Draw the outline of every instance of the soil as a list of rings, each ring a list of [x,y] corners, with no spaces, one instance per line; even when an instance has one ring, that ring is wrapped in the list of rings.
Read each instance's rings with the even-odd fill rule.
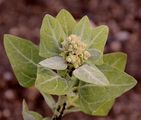
[[[29,39],[38,44],[39,42],[39,31],[43,17],[46,14],[56,15],[60,9],[64,8],[70,11],[75,18],[78,19],[85,15],[88,15],[92,22],[97,25],[104,24],[109,25],[110,29],[109,37],[106,45],[105,52],[122,51],[128,54],[128,59],[126,72],[133,76],[138,80],[138,84],[131,90],[117,99],[111,111],[107,117],[92,117],[79,112],[70,114],[65,116],[63,120],[72,120],[76,119],[85,120],[141,120],[141,105],[140,107],[141,99],[141,76],[140,72],[141,64],[141,10],[141,1],[139,0],[82,0],[33,0],[0,0],[0,57],[1,55],[0,62],[0,120],[22,120],[21,112],[22,108],[21,104],[23,99],[25,99],[31,109],[39,112],[45,116],[52,114],[39,92],[32,88],[27,89],[20,87],[13,74],[8,60],[3,47],[3,35],[8,33]]]

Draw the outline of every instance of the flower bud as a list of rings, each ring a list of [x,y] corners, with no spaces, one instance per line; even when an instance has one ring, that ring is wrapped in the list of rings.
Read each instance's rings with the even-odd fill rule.
[[[81,41],[80,37],[79,37],[75,35],[71,35],[62,43],[63,51],[64,49],[63,54],[64,52],[63,56],[65,60],[66,58],[66,61],[70,64],[72,64],[74,68],[77,68],[85,62],[85,60],[86,60],[91,56],[89,52],[87,51],[86,50],[86,44]]]
[[[66,57],[66,61],[70,63],[72,62],[70,61],[72,61],[70,57],[68,57],[70,56]]]

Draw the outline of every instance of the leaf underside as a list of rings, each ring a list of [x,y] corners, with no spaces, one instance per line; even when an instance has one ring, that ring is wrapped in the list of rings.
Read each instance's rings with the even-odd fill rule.
[[[51,57],[44,60],[39,63],[41,66],[52,69],[59,70],[65,70],[67,68],[67,64],[63,58],[64,57],[57,56],[53,56],[55,57]]]
[[[87,83],[92,83],[92,84],[104,86],[109,84],[109,83],[107,79],[101,71],[95,66],[90,66],[86,64],[83,65],[73,71],[73,75],[80,80],[81,80]]]

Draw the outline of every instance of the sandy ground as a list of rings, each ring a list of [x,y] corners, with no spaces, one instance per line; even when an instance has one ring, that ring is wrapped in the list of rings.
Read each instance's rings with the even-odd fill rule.
[[[110,27],[110,32],[107,44],[104,52],[122,51],[128,54],[128,61],[126,71],[137,79],[138,83],[136,87],[132,90],[122,96],[118,98],[113,108],[107,117],[103,118],[97,117],[92,117],[85,115],[81,113],[73,113],[68,115],[64,117],[64,120],[101,120],[141,120],[141,105],[140,107],[141,99],[141,75],[140,71],[141,65],[141,39],[140,41],[141,33],[141,0],[82,0],[84,1],[78,0],[31,0],[0,0],[0,57],[1,55],[0,62],[0,120],[22,120],[21,113],[21,105],[23,98],[27,101],[29,106],[32,110],[36,110],[44,115],[48,115],[52,113],[48,108],[42,97],[34,88],[26,89],[20,87],[15,78],[13,74],[9,63],[4,51],[3,44],[3,34],[8,33],[26,38],[38,44],[39,40],[39,31],[41,23],[43,16],[47,13],[55,16],[60,9],[64,8],[70,11],[76,19],[80,19],[82,16],[87,15],[96,25],[105,24]]]

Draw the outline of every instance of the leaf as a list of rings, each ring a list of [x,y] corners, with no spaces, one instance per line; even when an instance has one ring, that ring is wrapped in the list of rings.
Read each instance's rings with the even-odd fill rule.
[[[74,28],[76,24],[76,22],[73,17],[67,10],[63,9],[58,13],[58,14],[56,18],[57,18],[57,19],[60,23],[64,31],[67,36],[71,35]]]
[[[74,34],[80,37],[83,42],[87,44],[90,42],[91,38],[91,29],[89,19],[87,16],[84,16],[77,24],[74,29],[73,34]]]
[[[42,120],[43,118],[40,114],[32,111],[29,111],[28,107],[25,101],[23,101],[23,112],[22,113],[24,120]]]
[[[100,103],[100,106],[95,110],[97,111],[93,112],[93,115],[98,116],[107,116],[113,105],[115,101],[116,100],[111,99],[113,100],[109,100],[105,102]]]
[[[40,35],[41,39],[40,44],[39,55],[43,57],[47,58],[58,55],[60,52],[60,44],[62,40],[63,42],[65,35],[61,26],[59,22],[53,17],[49,15],[46,15],[43,20],[40,32]]]
[[[91,84],[84,84],[80,85],[79,90],[79,103],[82,111],[86,113],[91,115],[95,115],[96,110],[101,106],[101,103],[103,103],[107,101],[109,101],[118,97],[132,88],[136,85],[136,80],[134,78],[127,74],[115,68],[108,65],[102,65],[97,67],[102,71],[109,81],[110,83],[109,85],[103,86]]]
[[[63,78],[53,71],[49,69],[41,68],[43,67],[38,67],[37,76],[37,78],[35,84],[36,88],[40,90],[39,91],[49,94],[58,95],[63,95],[67,94],[67,93],[69,90],[69,82],[65,79]]]
[[[124,71],[126,63],[127,57],[127,55],[121,52],[116,52],[114,53],[104,54],[103,59],[104,59],[104,63],[117,68],[118,69],[122,71]],[[94,115],[99,116],[106,116],[111,108],[112,108],[113,105],[115,100],[109,100],[111,101],[107,101],[102,103],[101,104],[97,109],[94,114]]]
[[[88,49],[88,51],[91,55],[91,56],[86,62],[86,63],[94,65],[92,64],[100,65],[98,64],[103,64],[103,61],[102,54],[99,50],[95,49]]]
[[[89,48],[93,48],[98,50],[102,52],[103,54],[103,52],[107,38],[108,37],[109,29],[106,25],[102,25],[97,27],[96,27],[93,29],[92,29],[91,33],[92,31],[91,35],[92,33],[91,37],[91,41],[89,41],[87,45],[88,45]]]
[[[51,69],[60,70],[65,70],[67,67],[67,65],[64,59],[62,58],[64,57],[57,56],[53,56],[55,57],[48,58],[44,60],[39,63],[41,66],[46,67]]]
[[[127,59],[127,55],[124,53],[120,52],[116,52],[114,53],[104,54],[103,59],[105,64],[107,64],[117,68],[118,69],[124,71],[126,64]]]
[[[46,102],[51,109],[53,111],[55,107],[55,103],[56,105],[55,101],[52,96],[46,93],[42,93],[44,92],[40,93],[42,94]]]
[[[40,60],[41,62],[41,56],[40,58],[38,54],[39,52],[38,47],[30,41],[28,41],[24,39],[11,35],[8,35],[8,34],[4,36],[4,45],[7,55],[12,66],[14,72],[17,78],[20,85],[24,87],[28,87],[33,86],[36,78],[37,66],[37,64]]]
[[[73,71],[73,75],[80,80],[81,80],[87,83],[91,83],[97,85],[102,85],[100,86],[106,85],[110,84],[109,83],[107,79],[101,71],[95,66],[93,66],[93,67],[86,64],[83,65]]]

